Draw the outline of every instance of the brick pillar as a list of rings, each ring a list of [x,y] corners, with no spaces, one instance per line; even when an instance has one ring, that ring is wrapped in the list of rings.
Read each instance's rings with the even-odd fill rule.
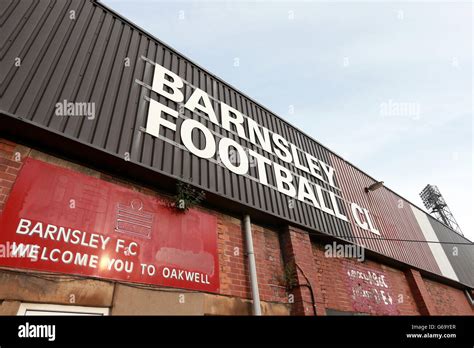
[[[281,238],[281,242],[283,257],[285,261],[285,265],[295,263],[295,269],[297,286],[293,288],[290,292],[294,297],[294,303],[292,304],[291,315],[314,315],[314,305],[316,306],[316,315],[325,315],[326,313],[322,296],[321,290],[317,281],[317,270],[313,255],[311,242],[308,233],[304,231],[291,226],[288,226]],[[303,284],[310,285],[313,291],[314,303],[309,287]]]
[[[416,303],[421,315],[436,315],[436,312],[434,304],[428,292],[424,282],[421,275],[419,271],[412,269],[408,269],[410,270],[405,271],[405,275]]]
[[[23,162],[28,155],[29,151],[29,148],[19,145],[2,138],[0,138],[0,215],[1,215],[12,187],[16,179]]]

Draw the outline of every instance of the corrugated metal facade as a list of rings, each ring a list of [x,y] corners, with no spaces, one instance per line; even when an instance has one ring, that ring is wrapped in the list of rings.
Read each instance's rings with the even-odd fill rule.
[[[12,62],[15,57],[22,57],[21,69],[9,64],[2,84],[2,110],[44,126],[77,140],[100,148],[122,158],[129,152],[132,161],[221,195],[317,230],[326,232],[335,231],[346,238],[351,237],[349,224],[298,201],[290,209],[287,196],[248,178],[233,173],[215,163],[193,155],[166,140],[179,144],[178,134],[163,128],[162,138],[154,138],[141,130],[145,125],[148,104],[144,97],[150,97],[176,109],[176,104],[140,85],[137,80],[151,86],[154,66],[145,61],[142,56],[154,61],[177,74],[191,84],[244,113],[272,131],[283,135],[286,139],[330,164],[328,151],[280,119],[158,42],[151,39],[98,6],[88,1],[25,1],[20,4],[12,3],[6,11],[12,11],[4,26],[8,40],[3,53],[5,61]],[[64,100],[95,103],[98,117],[92,121],[82,117],[58,117],[54,115],[55,103]],[[214,131],[262,154],[262,149],[211,123],[205,115],[184,110],[184,118],[178,119],[178,128],[185,117],[198,120]],[[341,194],[325,182],[319,182],[325,189]],[[32,11],[35,15],[25,21],[18,20]],[[69,20],[70,10],[77,11],[76,20]],[[290,165],[274,157],[273,160],[290,169]],[[132,67],[126,68],[123,60],[128,57]],[[252,167],[249,174],[255,178],[257,169]],[[186,98],[192,91],[192,87],[186,86]],[[307,173],[299,170],[299,174],[313,180]],[[202,144],[204,139],[201,133],[201,139],[195,139],[196,144]],[[275,186],[274,177],[269,177],[270,184]]]
[[[409,203],[385,188],[366,194],[363,189],[375,181],[332,153],[312,139],[181,55],[127,22],[102,6],[91,1],[12,0],[0,2],[0,22],[2,26],[0,40],[1,75],[0,102],[1,111],[39,126],[45,127],[68,138],[116,156],[117,160],[123,160],[129,153],[131,162],[194,185],[221,196],[315,231],[332,235],[361,244],[372,250],[423,269],[440,274],[440,270],[429,247],[422,243],[383,241],[381,238],[423,240],[424,236],[410,208]],[[252,166],[247,176],[235,174],[220,165],[216,159],[209,161],[193,155],[180,146],[178,134],[162,127],[160,138],[153,137],[143,131],[146,121],[149,97],[175,109],[179,106],[145,87],[151,85],[154,68],[147,60],[157,63],[174,72],[186,81],[185,94],[187,99],[195,87],[202,89],[213,98],[214,107],[218,108],[218,101],[224,102],[290,142],[336,169],[337,189],[284,162],[261,148],[210,122],[206,115],[184,109],[177,122],[178,129],[185,118],[197,119],[219,136],[227,137],[267,157],[310,181],[315,182],[328,192],[334,192],[342,202],[355,202],[369,209],[382,236],[377,236],[360,228],[353,222],[345,222],[300,201],[295,201],[292,209],[288,203],[289,197],[256,181],[257,169]],[[97,117],[92,120],[82,117],[59,117],[54,115],[55,104],[64,100],[95,103]],[[474,284],[472,268],[459,279]],[[341,209],[346,216],[350,216],[346,204],[341,204]],[[470,248],[469,255],[460,267],[473,258],[473,252]],[[200,145],[205,141],[202,136],[193,140]],[[453,232],[447,231],[444,239],[451,240]],[[269,184],[275,187],[275,177],[269,176]],[[127,57],[130,61],[130,67],[123,63]],[[21,60],[19,66],[14,65],[17,57]],[[75,18],[71,20],[71,11],[75,11]]]
[[[468,245],[470,241],[457,233],[453,233],[453,231],[430,216],[429,218],[431,225],[439,240],[454,243],[464,243],[462,244],[442,244],[443,249],[453,268],[459,280],[463,283],[473,285],[474,283],[474,259],[473,246],[472,244]]]
[[[361,228],[354,223],[352,224],[353,230],[359,244],[365,245],[370,249],[407,263],[437,273],[441,272],[431,251],[426,243],[407,242],[402,240],[426,240],[414,216],[409,203],[384,187],[368,193],[363,190],[374,182],[369,177],[338,157],[331,155],[333,164],[338,174],[339,182],[346,200],[357,203],[369,209],[381,234],[379,237]],[[382,239],[392,239],[392,241],[386,241]]]
[[[424,236],[427,241],[433,241],[427,244],[431,250],[440,269],[441,273],[446,277],[454,280],[459,281],[459,280],[453,267],[447,256],[442,244],[441,243],[433,228],[429,218],[427,214],[426,214],[418,208],[412,205],[411,209],[422,231]]]

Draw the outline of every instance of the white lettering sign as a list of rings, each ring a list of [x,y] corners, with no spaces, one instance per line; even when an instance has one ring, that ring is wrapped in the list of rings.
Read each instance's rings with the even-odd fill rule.
[[[232,138],[215,135],[205,124],[193,119],[186,118],[175,109],[150,99],[145,132],[155,137],[163,137],[160,133],[160,127],[165,127],[174,132],[178,132],[182,143],[188,151],[197,156],[206,159],[219,158],[218,163],[235,174],[247,176],[263,185],[269,186],[278,191],[344,221],[349,221],[342,207],[343,198],[328,187],[337,188],[335,178],[335,169],[325,162],[302,150],[279,135],[260,125],[254,120],[221,101],[217,101],[202,90],[196,87],[186,101],[182,89],[187,83],[174,73],[163,67],[148,60],[155,68],[151,90],[175,103],[183,103],[185,108],[204,117],[215,124],[260,148],[262,153],[244,147]],[[381,234],[375,227],[368,210],[352,202],[350,208],[355,222],[359,227],[376,234]],[[271,155],[325,184],[319,184],[270,159]],[[176,121],[163,117],[164,113],[176,119],[185,118],[178,131]],[[256,163],[258,178],[249,175],[251,164]],[[198,134],[206,141],[198,146],[195,142],[198,137],[192,134]],[[268,184],[271,173],[273,175],[275,186]]]

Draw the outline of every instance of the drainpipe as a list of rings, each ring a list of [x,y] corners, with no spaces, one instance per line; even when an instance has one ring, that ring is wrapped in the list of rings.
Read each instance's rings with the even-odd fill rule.
[[[261,310],[259,293],[257,277],[256,266],[251,229],[250,215],[244,215],[244,228],[246,243],[247,252],[249,265],[250,277],[251,288],[252,292],[253,304],[253,311],[254,315],[258,316],[262,315]]]

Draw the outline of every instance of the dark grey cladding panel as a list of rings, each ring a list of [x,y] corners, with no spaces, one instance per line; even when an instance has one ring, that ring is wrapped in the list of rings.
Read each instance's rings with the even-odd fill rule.
[[[154,68],[144,57],[163,66],[177,74],[193,86],[186,86],[184,92],[187,100],[195,85],[217,100],[222,101],[253,119],[259,124],[281,135],[296,146],[332,166],[328,150],[281,119],[173,50],[94,1],[68,0],[35,0],[9,1],[1,0],[0,5],[0,21],[2,25],[0,40],[1,73],[0,97],[0,110],[59,132],[70,138],[106,151],[124,160],[129,158],[132,162],[187,182],[222,196],[317,231],[352,239],[351,229],[348,223],[299,201],[289,204],[290,197],[246,177],[237,175],[217,163],[197,157],[173,143],[180,144],[179,134],[163,127],[160,135],[166,139],[156,138],[142,131],[146,123],[148,104],[146,96],[174,108],[179,108],[176,104],[143,87],[139,82],[151,85]],[[55,104],[65,100],[69,102],[90,103],[95,106],[95,118],[55,116]],[[213,131],[261,154],[263,150],[214,124],[204,117],[185,109],[183,117],[198,120]],[[271,160],[313,181],[309,174],[272,156]],[[340,191],[322,181],[317,183],[325,189],[340,195]],[[203,134],[194,134],[196,143],[203,144]],[[256,168],[252,167],[249,173],[251,177],[257,178]],[[340,209],[347,215],[349,210],[341,204]],[[269,177],[270,184],[274,184],[274,177]],[[178,128],[183,119],[177,120]],[[214,107],[218,108],[218,103],[214,101]],[[127,58],[129,66],[124,63]]]
[[[460,282],[467,284],[474,287],[474,244],[464,237],[458,234],[433,218],[429,216],[429,220],[440,242],[459,243],[464,243],[462,244],[442,244],[444,250]],[[470,245],[466,245],[466,243],[471,243]]]

